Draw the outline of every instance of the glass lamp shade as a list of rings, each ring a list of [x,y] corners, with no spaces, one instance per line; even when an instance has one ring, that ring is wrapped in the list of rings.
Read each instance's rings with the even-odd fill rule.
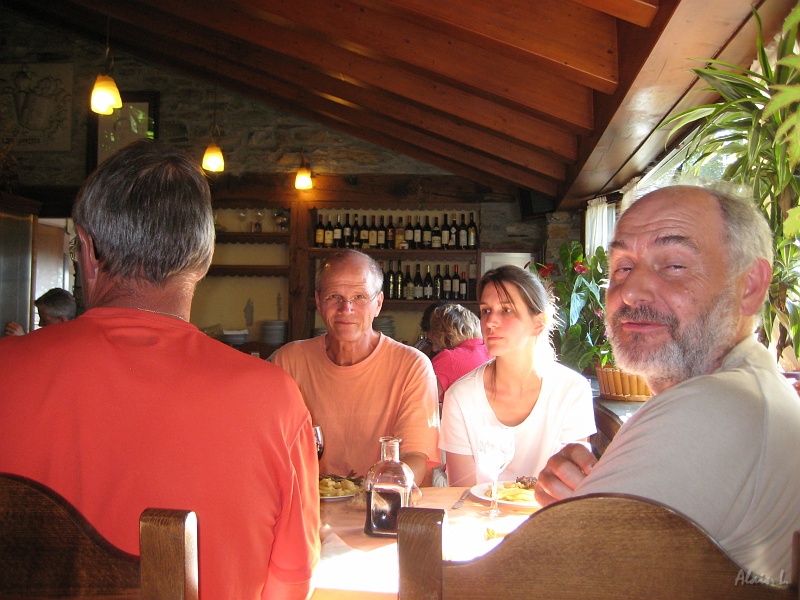
[[[97,76],[91,97],[91,110],[96,113],[104,115],[109,115],[113,113],[114,109],[122,107],[122,102],[118,88],[112,77],[101,74]]]
[[[311,179],[311,174],[310,170],[306,167],[301,167],[298,171],[296,177],[295,184],[295,188],[303,190],[311,189],[313,187]]]
[[[222,152],[219,146],[212,141],[208,146],[205,152],[202,162],[202,168],[211,172],[220,172],[224,171],[224,160]]]

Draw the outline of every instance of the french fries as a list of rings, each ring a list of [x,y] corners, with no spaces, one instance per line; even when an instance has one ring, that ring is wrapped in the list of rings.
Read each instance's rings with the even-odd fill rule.
[[[319,492],[321,497],[333,497],[352,496],[361,488],[357,482],[347,478],[335,476],[321,476],[319,482]]]
[[[521,483],[509,482],[504,482],[502,486],[498,486],[497,495],[498,500],[510,502],[515,502],[536,503],[534,489],[527,489]],[[492,491],[491,486],[488,486],[486,494],[491,499]]]

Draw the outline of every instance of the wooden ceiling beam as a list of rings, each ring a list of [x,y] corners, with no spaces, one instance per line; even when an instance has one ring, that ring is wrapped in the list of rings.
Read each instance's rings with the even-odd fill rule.
[[[575,2],[605,13],[627,22],[643,27],[649,27],[652,23],[659,8],[659,4],[658,0],[574,0]]]
[[[310,29],[353,52],[369,56],[379,53],[386,64],[386,57],[411,66],[456,84],[478,95],[508,102],[525,108],[540,116],[550,118],[579,133],[589,133],[593,127],[592,91],[587,87],[543,71],[534,72],[534,68],[483,49],[437,33],[346,0],[272,0],[268,5],[260,0],[237,0],[236,5],[246,9],[250,17],[273,21],[289,20],[301,29]],[[228,12],[223,5],[214,11],[217,17]],[[184,4],[188,0],[166,0],[166,4]],[[519,77],[528,70],[530,77]]]
[[[482,2],[466,2],[460,0],[353,0],[359,4],[394,15],[440,34],[445,34],[552,73],[602,92],[613,93],[618,81],[616,19],[609,15],[568,0],[506,0],[500,5]]]

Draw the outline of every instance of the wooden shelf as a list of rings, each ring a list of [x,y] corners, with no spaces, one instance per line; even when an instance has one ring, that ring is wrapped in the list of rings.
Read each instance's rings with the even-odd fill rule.
[[[283,265],[278,266],[270,265],[211,265],[208,272],[208,276],[213,276],[217,277],[226,276],[245,276],[268,277],[288,277],[289,273],[289,265]]]
[[[289,231],[285,232],[219,232],[216,236],[216,243],[233,243],[256,244],[288,244],[290,239]]]
[[[476,259],[477,253],[476,249],[466,250],[418,249],[411,250],[409,249],[402,250],[398,249],[366,249],[361,251],[378,260],[386,259],[397,260],[412,260],[442,262],[453,262],[472,259]],[[344,248],[319,248],[315,247],[308,249],[309,256],[316,258],[324,258]]]

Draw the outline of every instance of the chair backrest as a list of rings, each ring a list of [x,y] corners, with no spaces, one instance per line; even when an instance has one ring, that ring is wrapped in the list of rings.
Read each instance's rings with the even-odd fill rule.
[[[122,551],[104,539],[80,513],[62,497],[44,485],[18,475],[0,474],[0,598],[31,597],[89,597],[140,598],[144,600],[198,600],[197,535],[197,516],[191,511],[159,509],[145,509],[140,520],[140,558]]]
[[[713,540],[691,521],[670,509],[643,499],[624,495],[590,495],[556,503],[537,512],[487,554],[468,562],[442,561],[442,523],[445,513],[437,509],[402,508],[398,518],[398,544],[400,571],[399,600],[478,599],[527,596],[554,599],[590,598],[603,600],[621,598],[680,599],[738,598],[797,599],[799,533],[794,536],[794,560],[791,586],[756,584]]]
[[[595,455],[599,458],[613,439],[620,428],[622,423],[618,416],[598,402],[594,403],[594,413],[597,432],[591,436],[592,445]]]

